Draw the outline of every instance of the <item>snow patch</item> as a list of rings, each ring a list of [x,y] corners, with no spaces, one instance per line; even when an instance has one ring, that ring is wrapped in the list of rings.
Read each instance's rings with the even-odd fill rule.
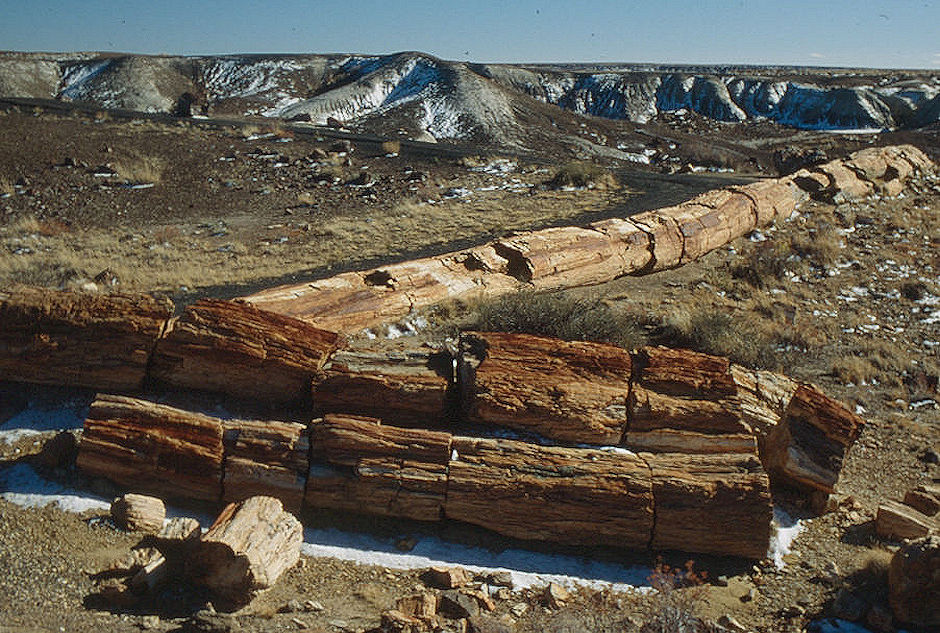
[[[777,569],[785,567],[784,557],[791,552],[793,543],[804,527],[802,521],[794,518],[782,508],[774,505],[774,522],[775,532],[772,538],[768,558],[772,559]]]

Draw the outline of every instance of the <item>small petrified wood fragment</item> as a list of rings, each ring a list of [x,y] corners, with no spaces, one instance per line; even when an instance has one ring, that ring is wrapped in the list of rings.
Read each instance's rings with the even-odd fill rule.
[[[631,360],[628,352],[612,345],[587,342],[571,342],[525,334],[468,332],[461,336],[461,347],[466,365],[462,365],[461,380],[469,422],[492,426],[501,426],[537,434],[560,441],[601,445],[619,444],[626,422],[626,403],[631,375]]]
[[[90,407],[78,453],[77,466],[87,474],[104,477],[123,486],[155,494],[162,497],[218,501],[221,493],[223,446],[221,420],[138,399],[111,395],[99,395]]]
[[[236,397],[271,402],[285,402],[308,398],[310,381],[342,341],[338,334],[320,329],[298,320],[262,310],[242,302],[203,300],[189,307],[157,344],[152,371],[154,377],[171,385],[194,389],[222,392]]]
[[[140,294],[92,294],[19,286],[9,290],[0,290],[0,380],[85,387],[105,391],[137,391],[142,387],[154,345],[173,313],[171,301]]]
[[[205,587],[224,602],[233,605],[247,604],[260,592],[271,587],[283,572],[291,568],[299,559],[303,536],[302,525],[293,515],[283,510],[280,500],[271,497],[256,496],[227,506],[200,540],[189,569],[195,583]]]

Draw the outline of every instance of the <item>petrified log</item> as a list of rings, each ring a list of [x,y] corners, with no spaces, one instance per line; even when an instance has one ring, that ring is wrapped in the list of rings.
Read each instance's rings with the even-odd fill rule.
[[[720,399],[736,395],[737,388],[730,370],[731,364],[727,358],[695,352],[690,350],[657,346],[641,348],[635,356],[634,374],[638,383],[647,388],[665,394],[702,399]]]
[[[861,418],[811,385],[800,385],[794,392],[780,423],[770,431],[764,443],[763,462],[775,481],[801,488],[831,494],[838,479],[846,452],[858,437],[865,422]]]
[[[682,398],[649,390],[640,385],[634,384],[631,389],[628,405],[628,426],[622,444],[631,449],[661,452],[704,453],[757,453],[756,440],[750,428],[743,420],[736,402]]]
[[[304,501],[308,506],[338,509],[389,516],[398,516],[427,521],[440,521],[447,487],[447,467],[451,453],[451,436],[447,433],[382,425],[378,419],[343,415],[327,415],[312,426],[313,456]]]
[[[79,449],[76,465],[88,474],[107,478],[123,486],[165,497],[217,501],[221,494],[223,444],[221,422],[215,418],[133,398],[110,395],[99,395],[90,407]]]
[[[768,479],[757,457],[744,455],[691,455],[646,453],[640,455],[647,463],[652,474],[652,488],[656,517],[651,547],[658,549],[670,549],[762,559],[768,551],[771,533],[772,505]]]
[[[649,467],[643,459],[626,451],[609,452],[600,450],[541,446],[520,441],[455,437],[453,441],[454,458],[450,462],[445,514],[447,518],[474,524],[518,539],[541,540],[577,544],[640,548],[648,547],[653,528],[653,500]]]
[[[298,562],[303,538],[301,524],[295,517],[283,509],[280,501],[272,497],[256,496],[226,506],[210,528],[202,537],[193,556],[190,567],[193,580],[226,602],[235,605],[246,604],[260,592],[272,586],[282,573]]]
[[[386,351],[378,349],[350,349],[337,351],[313,382],[313,403],[318,413],[348,413],[382,418],[387,422],[410,426],[428,426],[442,423],[449,410],[448,386],[454,381],[454,357],[446,351],[434,351],[426,347],[407,347],[403,349]]]
[[[225,455],[223,483],[223,501],[227,503],[243,500],[251,496],[262,495],[278,498],[289,512],[298,512],[302,504],[309,462],[309,438],[306,425],[297,423],[270,421],[227,420],[223,422]]]
[[[912,539],[926,536],[940,528],[937,521],[931,517],[908,505],[892,501],[887,501],[879,506],[876,517],[875,525],[876,531],[880,536],[895,539]]]
[[[739,405],[743,421],[751,428],[761,442],[772,429],[777,426],[785,413],[791,399],[799,384],[787,376],[773,372],[748,369],[732,363],[731,368],[732,377],[737,387],[736,400]]]
[[[776,220],[789,218],[798,207],[808,199],[808,195],[791,180],[783,179],[771,179],[730,188],[731,191],[735,191],[750,197],[754,203],[757,227],[769,225]]]
[[[175,386],[222,392],[235,396],[273,402],[292,401],[308,397],[310,380],[341,342],[337,334],[319,329],[301,321],[259,309],[241,302],[203,300],[187,308],[184,314],[158,342],[153,361],[152,376]]]
[[[618,347],[601,343],[571,342],[524,334],[467,332],[461,336],[461,347],[466,365],[460,373],[469,420],[476,423],[500,426],[530,432],[561,441],[599,445],[614,445],[620,442],[626,421],[626,403],[631,375],[631,361],[629,353]]]
[[[19,286],[7,291],[0,290],[0,380],[76,386],[105,390],[135,391],[141,388],[154,344],[174,311],[170,300],[153,298],[147,295],[119,294],[102,295]]]
[[[907,505],[921,512],[927,516],[932,517],[940,513],[940,485],[936,484],[919,485],[906,493],[903,502]]]
[[[501,240],[495,244],[496,251],[510,262],[509,272],[522,281],[530,282],[538,288],[551,288],[590,285],[618,277],[624,274],[622,253],[628,244],[616,237],[612,239],[604,232],[591,228],[569,227],[556,227],[533,232],[527,232]]]
[[[605,234],[611,240],[618,244],[617,253],[620,260],[620,274],[633,274],[643,270],[652,262],[650,235],[628,219],[613,218],[592,223],[590,227]],[[591,283],[598,283],[605,280],[595,278]]]
[[[631,222],[647,233],[650,241],[650,247],[653,256],[651,263],[642,270],[645,272],[654,272],[675,267],[679,265],[684,249],[684,240],[683,235],[675,220],[669,213],[671,206],[667,208],[644,212],[630,217]]]
[[[144,495],[129,493],[113,500],[110,507],[110,512],[112,519],[119,528],[131,531],[136,531],[156,533],[162,529],[166,511],[163,501],[155,497]]]
[[[756,218],[754,201],[748,196],[731,190],[720,189],[704,193],[681,205],[660,210],[661,215],[667,215],[675,220],[683,237],[683,250],[679,264],[684,264],[705,254],[756,228]]]

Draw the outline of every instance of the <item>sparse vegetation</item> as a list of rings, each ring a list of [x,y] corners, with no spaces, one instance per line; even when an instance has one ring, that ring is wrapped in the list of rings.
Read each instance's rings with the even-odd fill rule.
[[[571,187],[601,189],[613,189],[619,186],[617,179],[610,171],[593,163],[581,161],[572,161],[560,167],[546,184],[550,189],[560,189],[566,187]]]
[[[566,340],[584,340],[610,343],[631,349],[645,344],[645,336],[642,328],[635,318],[615,311],[600,300],[574,298],[561,293],[541,293],[525,290],[472,305],[471,312],[460,325],[466,329],[519,332],[554,337]]]
[[[744,314],[732,314],[715,310],[713,306],[707,306],[700,303],[673,311],[665,320],[663,330],[657,338],[659,342],[679,347],[685,347],[707,353],[730,357],[733,361],[746,366],[761,368],[774,368],[777,364],[771,338],[755,323],[754,318]]]
[[[401,149],[401,143],[398,141],[386,141],[381,144],[381,149],[384,154],[398,154]]]
[[[137,154],[130,154],[112,161],[112,167],[122,178],[131,183],[156,183],[161,180],[164,169],[163,161],[156,157]]]

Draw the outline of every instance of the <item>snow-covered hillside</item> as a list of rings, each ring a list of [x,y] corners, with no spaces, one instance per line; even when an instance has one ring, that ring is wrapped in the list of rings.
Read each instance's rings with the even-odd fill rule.
[[[415,137],[429,133],[437,139],[473,139],[515,145],[527,136],[519,121],[520,112],[531,112],[541,101],[580,114],[643,123],[665,112],[692,111],[711,119],[728,122],[766,119],[797,128],[826,130],[889,129],[922,126],[940,121],[940,74],[931,72],[884,74],[813,70],[625,67],[583,68],[469,64],[445,61],[418,52],[379,56],[335,55],[257,55],[190,57],[120,55],[7,53],[0,56],[0,94],[7,96],[59,98],[96,103],[102,107],[156,112],[173,110],[183,94],[221,114],[247,114],[298,119],[324,125],[331,118],[352,126],[383,121]]]

